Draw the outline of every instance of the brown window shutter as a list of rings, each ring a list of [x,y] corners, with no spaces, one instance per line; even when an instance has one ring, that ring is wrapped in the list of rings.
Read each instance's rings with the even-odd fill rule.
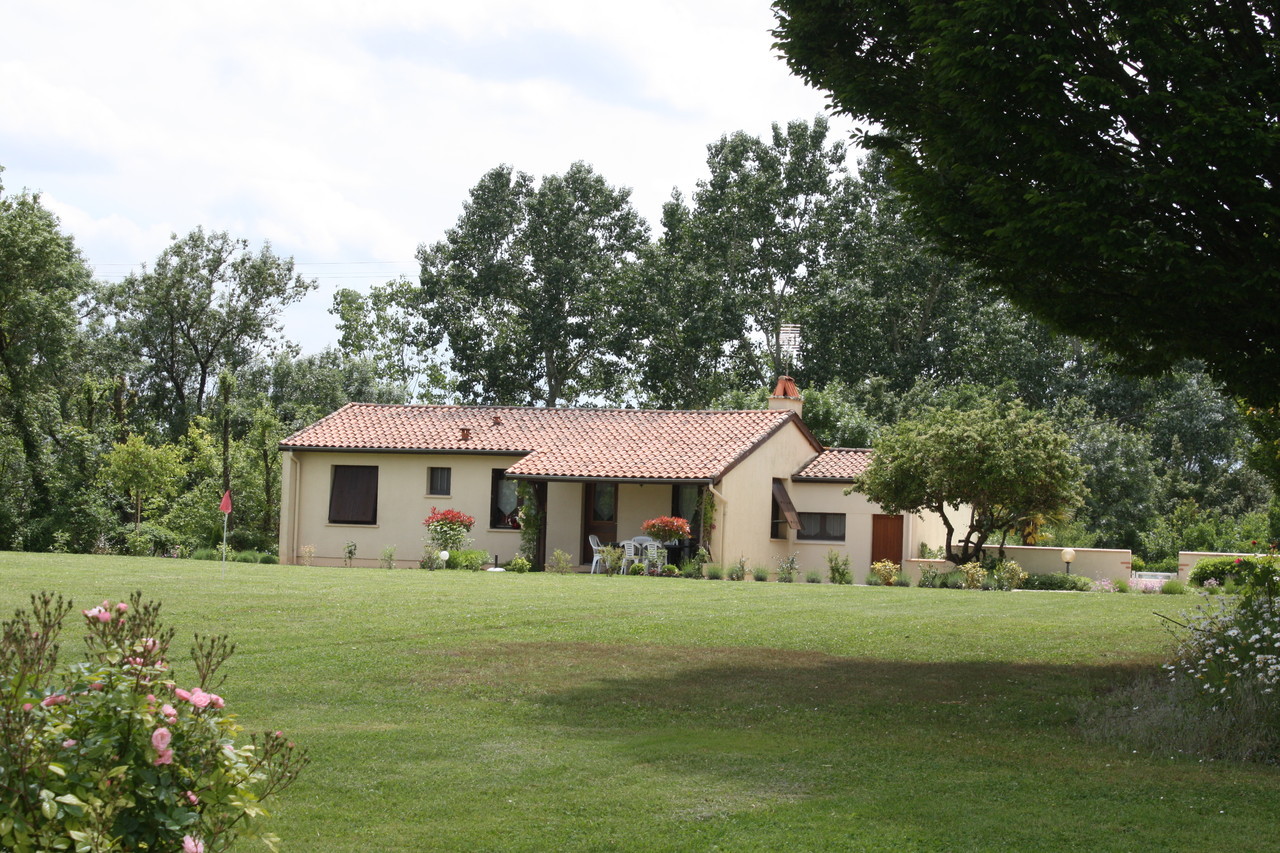
[[[773,495],[790,529],[800,530],[802,526],[800,522],[798,514],[782,480],[774,478],[772,489]]]

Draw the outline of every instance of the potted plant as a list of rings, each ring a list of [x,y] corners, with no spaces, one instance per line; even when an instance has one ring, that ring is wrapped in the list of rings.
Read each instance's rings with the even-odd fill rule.
[[[651,519],[642,523],[641,527],[644,533],[665,544],[673,544],[678,540],[691,538],[690,526],[688,521],[680,517],[664,516]]]

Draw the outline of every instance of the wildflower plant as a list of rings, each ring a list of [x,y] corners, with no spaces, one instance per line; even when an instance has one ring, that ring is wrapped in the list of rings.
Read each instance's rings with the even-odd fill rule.
[[[958,571],[963,575],[963,587],[966,589],[981,589],[986,579],[987,572],[980,562],[972,561],[959,566]]]
[[[0,628],[0,849],[23,851],[183,850],[201,853],[227,850],[238,837],[258,837],[274,849],[275,838],[260,831],[257,819],[267,814],[260,803],[291,785],[309,758],[278,732],[236,743],[243,730],[215,691],[222,683],[215,675],[236,648],[226,637],[197,637],[191,652],[196,674],[181,687],[172,675],[167,655],[174,632],[160,625],[158,602],[142,602],[140,592],[115,605],[108,601],[83,611],[88,661],[69,664],[59,662],[58,635],[73,603],[44,592]]]
[[[1276,594],[1276,567],[1280,559],[1273,554],[1258,562],[1259,568],[1247,577],[1248,584],[1238,599],[1225,596],[1208,596],[1196,610],[1184,615],[1185,622],[1168,620],[1175,628],[1178,643],[1173,661],[1164,667],[1171,681],[1190,685],[1203,704],[1223,715],[1242,730],[1242,736],[1266,744],[1265,749],[1274,760],[1280,753],[1280,599]]]
[[[1027,579],[1029,575],[1015,560],[1000,560],[992,571],[992,578],[997,589],[1011,591],[1019,588]]]

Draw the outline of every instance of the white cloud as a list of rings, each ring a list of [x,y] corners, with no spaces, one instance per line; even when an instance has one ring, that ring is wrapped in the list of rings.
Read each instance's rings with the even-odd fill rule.
[[[563,171],[573,160],[587,160],[612,183],[632,187],[636,206],[653,225],[674,185],[688,193],[704,171],[705,145],[736,129],[765,135],[771,122],[813,118],[824,99],[792,77],[771,49],[769,5],[727,0],[633,2],[482,0],[460,3],[382,2],[236,2],[209,5],[138,3],[13,4],[6,11],[7,44],[0,66],[0,160],[7,189],[41,189],[101,274],[155,258],[173,231],[222,228],[308,262],[396,261],[394,267],[330,268],[411,271],[415,246],[436,241],[457,218],[468,191],[483,172],[504,161],[536,175]],[[289,312],[287,334],[313,350],[334,337],[326,309],[339,277],[326,275],[324,292]],[[344,283],[367,287],[377,276],[353,273]]]

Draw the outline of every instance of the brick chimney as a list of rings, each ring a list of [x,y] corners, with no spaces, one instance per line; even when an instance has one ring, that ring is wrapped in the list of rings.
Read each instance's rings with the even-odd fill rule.
[[[768,399],[768,410],[791,410],[801,417],[803,406],[803,400],[793,378],[789,376],[780,376],[772,395]]]

